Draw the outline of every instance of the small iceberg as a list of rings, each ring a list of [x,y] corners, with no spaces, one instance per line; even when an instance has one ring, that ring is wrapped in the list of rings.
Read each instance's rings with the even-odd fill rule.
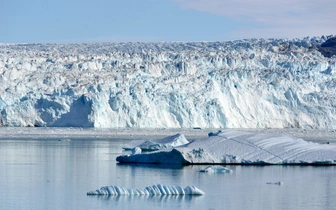
[[[279,181],[277,182],[267,182],[266,184],[280,185],[283,185],[283,182]]]
[[[142,152],[143,151],[154,151],[164,149],[171,149],[178,146],[187,144],[189,142],[185,137],[183,134],[177,134],[175,135],[166,137],[162,139],[154,140],[134,140],[129,143],[124,147],[122,148],[126,150],[131,150],[136,147],[140,148]]]
[[[149,186],[143,189],[130,189],[117,186],[105,186],[98,189],[97,190],[88,192],[87,195],[135,195],[139,196],[144,195],[204,195],[205,193],[201,190],[194,186],[188,186],[185,188],[180,187],[182,186],[172,186],[159,184],[157,185]]]
[[[223,166],[209,166],[204,169],[200,170],[200,172],[216,173],[232,173],[232,170]]]

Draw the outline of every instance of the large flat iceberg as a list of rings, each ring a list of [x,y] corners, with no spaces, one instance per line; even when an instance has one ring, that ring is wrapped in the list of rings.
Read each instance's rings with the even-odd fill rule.
[[[98,189],[97,190],[88,192],[87,195],[201,195],[205,194],[203,191],[194,186],[188,186],[185,188],[180,187],[182,186],[172,186],[159,184],[157,185],[149,186],[144,189],[130,189],[117,186],[105,186]]]
[[[302,139],[279,134],[256,133],[230,130],[226,130],[218,133],[213,133],[207,138],[195,140],[189,143],[170,150],[162,150],[146,154],[142,154],[126,155],[117,157],[117,161],[121,163],[140,163],[163,164],[178,164],[182,165],[195,164],[265,164],[302,165],[313,164],[311,165],[328,164],[336,165],[336,145],[328,144],[321,144],[305,141]]]

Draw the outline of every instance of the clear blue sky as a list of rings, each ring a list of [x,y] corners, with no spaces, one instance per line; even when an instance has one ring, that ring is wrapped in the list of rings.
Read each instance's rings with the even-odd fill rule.
[[[336,0],[283,0],[279,1],[263,0],[94,0],[0,0],[0,43],[71,43],[94,42],[118,42],[139,41],[143,42],[174,41],[224,41],[248,38],[287,38],[336,34]]]

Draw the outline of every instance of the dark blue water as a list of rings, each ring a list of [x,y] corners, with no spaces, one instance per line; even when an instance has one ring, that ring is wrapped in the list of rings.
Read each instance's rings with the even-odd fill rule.
[[[126,153],[121,148],[128,140],[119,139],[114,137],[102,139],[71,138],[61,141],[57,139],[45,138],[41,135],[38,139],[24,138],[20,139],[0,138],[0,209],[42,209],[166,209],[286,209],[336,209],[336,167],[332,166],[323,167],[301,166],[229,166],[234,172],[230,174],[208,174],[198,172],[206,166],[184,166],[136,165],[120,165],[115,160],[116,156]],[[170,185],[180,185],[184,188],[188,185],[194,185],[206,192],[203,196],[89,196],[85,193],[107,185],[116,185],[129,188],[142,188],[158,183]],[[265,183],[283,181],[283,185],[270,185]]]

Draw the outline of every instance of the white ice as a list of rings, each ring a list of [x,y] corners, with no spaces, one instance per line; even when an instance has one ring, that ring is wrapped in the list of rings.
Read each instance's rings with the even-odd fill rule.
[[[169,149],[182,145],[189,143],[189,142],[185,137],[183,134],[177,134],[175,135],[166,137],[162,139],[154,140],[134,140],[129,143],[125,146],[124,145],[123,149],[130,150],[134,148],[139,148],[143,151],[153,151],[163,149]]]
[[[131,128],[291,128],[336,129],[336,85],[335,81],[336,69],[336,57],[326,58],[315,47],[328,39],[327,36],[295,39],[256,39],[225,42],[216,42],[134,43],[91,43],[62,45],[48,44],[28,44],[0,45],[0,125],[10,126],[63,127]]]
[[[215,173],[232,173],[232,170],[226,167],[218,165],[214,165],[216,166],[209,166],[204,169],[200,170],[200,172]]]
[[[87,195],[201,195],[205,194],[203,191],[194,186],[188,186],[185,188],[180,187],[182,186],[172,186],[159,184],[157,185],[149,186],[143,189],[130,189],[117,186],[105,186],[98,189],[97,190],[88,192]]]
[[[133,147],[135,148],[131,149],[132,153],[132,155],[139,154],[143,153],[142,152],[142,149],[139,147]]]
[[[225,130],[204,139],[198,139],[193,141],[188,144],[177,147],[169,151],[159,151],[146,154],[142,154],[122,156],[117,157],[117,161],[124,163],[150,163],[173,164],[297,164],[301,165],[310,164],[336,164],[336,144],[321,144],[305,141],[301,139],[285,135],[265,133],[257,133],[229,130]]]

